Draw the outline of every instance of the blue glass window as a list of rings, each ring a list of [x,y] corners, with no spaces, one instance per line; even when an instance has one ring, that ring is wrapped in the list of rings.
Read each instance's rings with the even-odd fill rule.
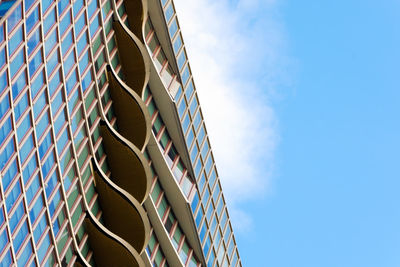
[[[196,158],[198,153],[198,149],[196,144],[195,144],[192,149],[192,151],[190,155],[191,161],[194,162]]]
[[[12,189],[9,194],[6,198],[6,207],[8,212],[11,210],[18,198],[21,194],[21,185],[19,179]]]
[[[201,194],[203,192],[205,184],[206,184],[206,180],[205,175],[206,174],[202,173],[201,177],[198,183],[198,186]]]
[[[4,229],[0,236],[0,251],[3,251],[5,247],[8,243],[9,239],[8,241],[7,231],[8,230]],[[0,264],[2,266],[11,266],[11,262],[9,262],[9,265],[4,265],[2,261]]]
[[[190,124],[190,119],[188,114],[187,112],[182,122],[182,128],[184,132],[185,133],[186,133],[188,128]]]
[[[70,48],[71,47],[73,42],[73,38],[72,31],[69,31],[62,42],[62,50],[63,56],[65,56],[67,52]]]
[[[90,19],[94,14],[97,8],[97,0],[92,0],[88,7],[88,15]]]
[[[165,12],[165,17],[167,24],[170,21],[174,13],[174,10],[171,2],[166,9]]]
[[[54,1],[52,0],[42,0],[42,5],[43,13],[45,13],[45,12],[51,5]]]
[[[182,88],[180,85],[179,87],[176,94],[175,95],[174,100],[177,101],[179,100],[182,94]]]
[[[38,243],[45,230],[48,225],[47,221],[46,216],[42,216],[39,222],[34,230],[34,234],[33,232],[35,242]]]
[[[33,4],[37,2],[36,0],[25,0],[25,12],[26,12],[30,9]]]
[[[1,262],[0,261],[1,266],[12,266],[12,261],[11,252],[9,249]]]
[[[181,75],[182,80],[182,84],[185,85],[188,80],[190,75],[188,65],[187,65],[183,71]]]
[[[45,192],[46,192],[46,196],[49,198],[54,189],[58,182],[57,173],[55,170],[49,179],[46,183]]]
[[[54,156],[53,153],[50,153],[49,157],[47,159],[43,164],[42,162],[42,172],[44,177],[48,177],[47,176],[49,172],[53,166],[55,162],[54,160]]]
[[[4,66],[6,62],[6,58],[5,49],[2,49],[0,52],[0,68]]]
[[[196,115],[194,120],[193,123],[195,130],[197,130],[200,124],[202,119],[201,117],[200,110],[199,110]]]
[[[0,119],[2,119],[5,114],[10,108],[10,103],[8,94],[7,94],[0,103]]]
[[[202,208],[200,208],[197,213],[195,221],[196,221],[196,224],[197,228],[198,228],[204,215]]]
[[[66,77],[70,71],[75,63],[75,59],[73,51],[66,59],[64,62],[64,73]]]
[[[35,30],[30,38],[27,43],[27,44],[28,51],[29,57],[32,53],[36,48],[40,42],[41,38],[40,33],[40,26],[39,28]]]
[[[60,136],[58,141],[57,142],[57,148],[59,153],[61,153],[64,149],[69,139],[69,137],[67,129],[66,128],[61,136]]]
[[[14,99],[19,95],[19,94],[25,87],[27,83],[26,78],[26,71],[24,70],[17,79],[12,85],[13,100]]]
[[[10,164],[9,168],[5,174],[3,176],[3,180],[2,180],[5,191],[6,191],[11,182],[14,178],[18,171],[18,169],[17,164],[15,158],[11,164]]]
[[[211,246],[210,236],[208,234],[207,238],[206,242],[205,242],[203,250],[205,255],[207,255]]]
[[[47,60],[46,65],[47,65],[48,75],[50,75],[55,69],[59,62],[59,56],[57,50],[51,57],[51,58]]]
[[[43,140],[39,147],[39,155],[41,160],[42,160],[46,153],[49,149],[52,143],[51,132],[49,131],[45,138]]]
[[[38,257],[40,262],[42,262],[47,253],[49,246],[50,248],[51,243],[50,238],[48,232],[47,234],[44,238],[41,245],[40,246],[38,250]],[[61,0],[60,2],[62,2]]]
[[[0,132],[0,144],[2,144],[3,143],[5,139],[11,131],[12,127],[11,118],[10,116],[4,123],[2,127],[1,125]]]
[[[62,14],[67,6],[69,5],[69,0],[67,1],[58,1],[58,8],[59,14]]]
[[[34,116],[36,120],[37,119],[42,111],[46,105],[47,101],[46,100],[46,93],[44,89],[36,101],[33,108],[34,112]],[[43,131],[38,130],[41,128],[39,127],[37,127],[38,131],[37,130],[38,135],[38,139]],[[47,119],[46,119],[47,121],[49,120]],[[43,122],[43,119],[42,120]]]
[[[215,170],[213,170],[209,177],[209,182],[210,188],[213,188],[216,180],[216,174]]]
[[[63,90],[59,90],[59,91],[55,97],[52,101],[51,105],[52,107],[53,116],[55,115],[60,108],[63,102],[62,91]]]
[[[191,204],[191,208],[193,213],[195,212],[199,202],[199,197],[197,193],[196,193],[193,199]]]
[[[100,25],[100,18],[101,17],[97,16],[96,17],[90,25],[90,29],[91,37],[93,38],[98,29],[99,29]]]
[[[164,6],[168,0],[161,0],[162,6]]]
[[[204,126],[202,125],[199,131],[198,136],[198,140],[199,144],[202,144],[203,140],[204,140],[205,134]]]
[[[177,31],[178,31],[178,27],[176,19],[174,19],[169,27],[169,33],[171,38],[173,38]]]
[[[5,88],[6,88],[8,84],[7,77],[7,72],[5,71],[6,72],[2,72],[4,73],[0,75],[0,94],[2,94],[3,93]]]
[[[28,97],[27,93],[24,93],[24,94],[18,103],[14,108],[14,112],[16,121],[18,121],[18,120],[23,113],[26,109],[28,106]],[[6,98],[7,102],[8,105],[8,98]]]
[[[9,221],[10,227],[11,232],[14,232],[15,229],[25,212],[24,206],[23,205],[23,201],[20,201],[20,202],[14,213],[11,217]]]
[[[197,108],[198,104],[197,98],[195,97],[194,97],[190,106],[190,109],[189,110],[191,115],[193,116]]]
[[[0,169],[1,171],[4,167],[6,163],[7,163],[11,156],[15,151],[15,147],[14,138],[12,138],[4,148],[3,152],[0,155]]]
[[[192,128],[190,128],[189,132],[186,138],[187,147],[190,148],[194,139],[194,134]]]
[[[40,89],[43,87],[44,83],[44,74],[43,69],[37,76],[33,82],[31,84],[32,94],[32,98],[35,98]]]
[[[21,160],[21,162],[24,162],[33,149],[34,148],[34,144],[32,135],[30,135],[27,140],[26,140],[24,144],[20,149],[19,153]]]
[[[79,55],[80,55],[86,46],[87,46],[88,42],[88,38],[86,33],[82,35],[77,44],[77,51]]]
[[[67,94],[69,95],[71,92],[73,88],[74,88],[78,81],[77,78],[77,72],[74,70],[71,75],[68,79],[66,83]]]
[[[32,126],[31,121],[29,114],[27,114],[21,123],[18,127],[17,130],[17,134],[18,140],[20,143],[22,139],[25,135],[28,130]]]
[[[37,5],[35,9],[32,11],[31,15],[27,18],[26,23],[26,27],[27,35],[39,21],[39,6]]]
[[[14,34],[9,40],[9,55],[11,56],[20,45],[22,43],[23,39],[23,32],[22,27],[19,27]]]
[[[48,57],[50,53],[58,42],[57,32],[58,31],[54,30],[47,36],[45,43],[45,49],[46,57]]]
[[[49,205],[49,211],[52,218],[57,207],[60,202],[61,198],[61,195],[59,190],[58,189],[54,196],[52,200]]]
[[[82,81],[82,90],[85,91],[88,89],[93,79],[92,76],[92,71],[90,70],[86,75]]]
[[[14,238],[13,241],[14,248],[17,252],[20,249],[23,242],[27,236],[28,234],[28,228],[26,220]],[[18,266],[22,266],[24,265],[20,265]]]
[[[26,196],[28,204],[28,206],[31,202],[33,198],[39,190],[40,188],[40,182],[39,177],[37,174],[32,180],[32,182],[26,192]]]
[[[38,165],[37,164],[36,157],[32,157],[28,164],[24,167],[23,174],[24,183],[27,184],[30,178],[36,169]]]
[[[47,16],[44,21],[43,26],[44,33],[47,34],[47,33],[56,23],[56,18],[55,9],[53,9]],[[47,1],[51,1],[53,0],[49,0]]]
[[[0,42],[3,42],[4,40],[4,28],[2,23],[0,26]],[[4,4],[4,2],[1,3]]]
[[[12,14],[10,14],[7,20],[8,26],[8,32],[10,33],[21,20],[22,16],[22,11],[21,4],[19,4],[15,10],[14,10]],[[14,4],[14,1],[10,1],[10,3]]]
[[[50,96],[52,96],[60,84],[61,82],[61,70],[59,70],[54,76],[51,80],[49,84],[49,90]]]
[[[184,99],[182,99],[182,100],[178,107],[178,111],[179,117],[182,117],[186,108],[186,103]]]
[[[73,5],[74,16],[76,17],[82,9],[83,7],[83,0],[76,0]]]
[[[32,77],[36,72],[43,62],[42,54],[41,51],[37,51],[39,52],[33,57],[29,63],[29,69],[30,77]]]
[[[69,11],[61,21],[60,24],[60,36],[63,36],[68,27],[72,24],[71,15],[71,14]],[[60,2],[62,2],[61,0]]]
[[[76,37],[80,34],[86,24],[85,14],[83,13],[78,20],[75,21],[75,31]]]
[[[56,120],[54,124],[54,130],[56,134],[57,135],[61,129],[62,127],[66,122],[65,112],[61,112],[57,119]]]
[[[191,98],[194,92],[194,90],[193,81],[191,80],[188,84],[185,91],[185,95],[187,100],[190,101]]]
[[[10,65],[10,69],[11,77],[14,77],[16,74],[20,69],[24,62],[25,57],[24,56],[24,51],[25,50],[21,49],[12,61]]]
[[[182,69],[183,66],[186,61],[186,56],[185,51],[182,51],[182,52],[178,58],[178,62],[177,60],[179,70]]]
[[[30,209],[29,215],[31,219],[32,225],[35,222],[39,214],[44,207],[43,199],[41,195],[36,201],[34,205],[31,210]]]
[[[86,69],[89,63],[89,55],[88,51],[90,50],[87,50],[85,54],[82,57],[79,62],[79,65],[81,76],[83,73]]]

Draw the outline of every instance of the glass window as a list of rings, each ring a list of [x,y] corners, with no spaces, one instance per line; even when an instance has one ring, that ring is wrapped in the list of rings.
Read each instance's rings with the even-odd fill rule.
[[[0,94],[4,92],[4,90],[7,86],[8,85],[7,78],[7,72],[5,71],[6,72],[2,72],[4,73],[0,75]]]
[[[165,17],[167,24],[170,21],[174,13],[174,10],[171,2],[167,7],[165,11]]]
[[[32,200],[41,187],[39,177],[37,174],[32,180],[32,181],[29,187],[26,192],[26,195],[28,204],[30,204]]]
[[[33,82],[31,82],[32,96],[32,98],[35,98],[40,89],[43,87],[44,83],[44,73],[42,69],[39,74],[37,76]]]
[[[82,90],[85,91],[88,89],[93,80],[92,75],[92,70],[90,70],[86,75],[82,81]]]
[[[180,241],[182,237],[182,232],[180,228],[178,227],[177,227],[174,233],[172,240],[172,242],[176,250],[178,249],[180,242]]]
[[[53,116],[57,113],[63,103],[63,101],[62,90],[59,90],[58,92],[51,102],[51,104]]]
[[[29,69],[30,77],[32,77],[36,72],[41,65],[43,61],[42,56],[42,55],[41,51],[37,51],[39,52],[30,60],[29,65]]]
[[[49,131],[45,137],[42,142],[39,146],[39,154],[41,161],[49,149],[52,144],[51,131]]]
[[[67,52],[68,52],[71,47],[73,43],[73,38],[72,31],[73,30],[69,31],[62,42],[62,52],[63,56],[65,56]]]
[[[10,211],[14,205],[18,198],[21,194],[21,184],[19,180],[17,182],[11,190],[6,198],[6,207],[8,212],[10,212]]]
[[[7,143],[9,144],[5,145],[3,151],[0,155],[0,170],[2,170],[3,169],[5,165],[11,157],[12,155],[15,151],[15,147],[14,138],[13,138]]]
[[[55,9],[53,9],[47,16],[44,21],[43,26],[44,33],[47,34],[47,33],[56,23],[56,16]],[[48,0],[51,1],[53,0]]]
[[[43,12],[44,14],[45,12],[50,6],[53,2],[52,0],[42,0],[42,4]]]
[[[58,31],[54,30],[49,34],[47,36],[45,42],[45,47],[46,57],[48,57],[50,53],[58,42],[57,32]]]
[[[6,58],[5,49],[3,48],[0,53],[0,68],[1,68],[5,65],[6,61]]]
[[[14,112],[16,121],[18,121],[18,120],[23,113],[26,109],[28,106],[28,97],[27,93],[24,93],[24,94],[18,103],[14,108]],[[8,97],[7,97],[4,99],[8,102],[5,103],[9,104],[8,101]]]
[[[68,12],[61,21],[60,24],[60,36],[63,36],[65,32],[72,23],[71,20],[71,14],[72,13]],[[63,2],[65,1],[61,1],[59,2]]]
[[[188,65],[186,65],[186,66],[182,72],[181,75],[182,83],[184,86],[187,82],[189,78],[190,74]]]
[[[51,244],[50,237],[49,238],[49,233],[47,233],[42,242],[42,243],[39,248],[37,252],[38,256],[40,262],[42,262],[47,253],[48,250]],[[62,2],[64,1],[59,1]]]
[[[54,171],[48,180],[45,184],[45,188],[46,196],[49,198],[54,189],[58,182],[58,176],[56,171]]]
[[[9,55],[11,56],[21,44],[23,40],[23,31],[22,27],[19,27],[12,37],[9,40]]]
[[[28,242],[28,243],[25,248],[24,248],[22,253],[17,261],[17,266],[25,266],[29,259],[31,258],[32,254],[32,247],[31,242]],[[24,228],[26,225],[25,223]],[[27,234],[26,232],[25,236]]]
[[[27,43],[28,52],[29,56],[31,55],[34,50],[35,52],[36,47],[37,47],[41,40],[40,27],[38,27],[32,34]]]
[[[21,141],[27,132],[30,127],[32,126],[31,121],[29,114],[27,114],[21,123],[18,127],[17,132],[18,141],[21,142]]]
[[[198,149],[197,144],[195,144],[192,149],[191,153],[190,154],[191,161],[194,163],[196,158],[198,154]]]
[[[88,15],[90,19],[94,14],[97,9],[98,5],[97,4],[97,0],[92,0],[88,6]]]
[[[76,37],[80,34],[86,24],[85,14],[83,13],[78,20],[75,20],[75,31]]]
[[[4,123],[2,127],[1,125],[0,132],[0,144],[2,144],[7,136],[8,136],[11,131],[12,127],[11,118],[10,116]]]
[[[3,173],[3,178],[2,180],[5,191],[6,189],[7,191],[8,187],[14,178],[18,171],[18,169],[17,164],[15,158],[12,163],[10,165],[8,169],[4,175]]]
[[[46,62],[48,72],[49,76],[55,69],[60,61],[58,52],[56,51]]]
[[[22,11],[21,4],[19,4],[16,8],[9,16],[7,20],[8,26],[8,31],[9,33],[13,30],[17,23],[21,20],[22,16]],[[14,1],[10,1],[11,4],[14,4]]]
[[[177,54],[182,46],[183,42],[182,44],[182,38],[180,34],[178,34],[178,37],[177,35],[175,42],[174,40],[173,46],[175,54]]]
[[[36,128],[37,135],[38,139],[40,139],[42,135],[47,128],[49,124],[49,122],[48,113],[46,112],[41,119],[37,125]]]
[[[77,77],[77,72],[75,69],[71,74],[69,78],[68,78],[66,83],[67,93],[69,95],[77,83],[78,82]],[[70,108],[70,112],[74,111],[73,110],[73,108],[71,110],[71,105]],[[79,90],[76,90],[76,95],[78,91]],[[76,102],[74,101],[72,102],[76,104]],[[72,106],[73,107],[75,106],[76,105]],[[74,95],[73,97],[75,97]]]
[[[96,16],[96,17],[90,25],[90,29],[91,37],[93,38],[100,26],[100,16]]]
[[[43,177],[48,177],[46,176],[50,173],[49,172],[52,168],[55,162],[54,160],[54,156],[51,152],[47,159],[43,164],[42,162],[42,169]]]
[[[38,217],[39,213],[44,209],[44,205],[42,196],[40,196],[36,201],[29,213],[29,214],[32,224],[34,224],[34,223]]]
[[[13,98],[14,100],[25,87],[27,83],[26,78],[26,71],[24,70],[16,80],[13,84],[12,87]]]
[[[190,119],[188,114],[187,112],[182,122],[182,130],[183,128],[184,133],[186,133],[190,124]]]
[[[20,149],[19,153],[21,160],[22,164],[25,161],[32,151],[34,147],[34,143],[32,134],[30,134],[30,135],[26,140],[25,142]]]
[[[88,42],[88,38],[86,33],[82,35],[77,44],[77,51],[79,55],[83,52],[84,48],[87,46]],[[94,44],[96,44],[96,40],[100,40],[100,36],[102,35],[99,35],[99,38],[96,39]],[[95,53],[94,51],[93,53]]]
[[[199,109],[194,119],[193,123],[195,130],[197,130],[202,120],[201,114]]]
[[[196,218],[196,220],[195,218],[197,228],[198,228],[201,222],[204,215],[203,209],[201,208],[200,207],[197,213]]]
[[[59,132],[66,122],[66,118],[65,113],[63,110],[55,121],[54,125],[54,129],[55,133],[57,136]]]
[[[184,242],[179,253],[179,255],[183,263],[186,263],[188,256],[189,251],[189,247],[187,243],[185,242]]]
[[[20,229],[19,229],[18,233],[14,236],[13,241],[14,248],[17,252],[20,249],[23,242],[28,234],[28,228],[26,220]]]
[[[169,27],[169,33],[171,38],[173,38],[178,30],[178,26],[177,23],[176,18],[174,18],[170,26]]]
[[[79,65],[81,76],[82,74],[86,69],[89,63],[89,50],[87,50],[85,54],[80,58],[79,63]]]
[[[76,17],[82,9],[84,4],[83,5],[83,0],[76,0],[73,5],[73,10],[75,18]]]
[[[21,67],[24,63],[25,59],[24,55],[24,51],[25,50],[21,49],[16,56],[15,56],[10,65],[10,69],[11,77],[14,77],[16,73],[20,70]]]
[[[179,70],[182,69],[183,66],[186,61],[186,54],[184,50],[183,50],[179,56],[177,61]]]
[[[39,22],[39,6],[38,4],[29,16],[26,21],[26,26],[27,34],[31,31],[34,26]]]

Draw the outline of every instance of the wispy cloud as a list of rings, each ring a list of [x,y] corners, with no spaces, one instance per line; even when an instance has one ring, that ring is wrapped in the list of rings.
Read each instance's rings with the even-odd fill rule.
[[[266,194],[274,168],[274,153],[279,139],[276,114],[270,104],[270,98],[277,93],[276,86],[287,80],[285,68],[285,44],[284,33],[277,11],[277,0],[241,0],[237,1],[219,0],[174,0],[175,3],[195,81],[222,184],[232,217],[246,217],[246,212],[238,208],[241,203],[258,199]],[[248,214],[246,220],[233,218],[236,229],[249,228],[252,218]]]

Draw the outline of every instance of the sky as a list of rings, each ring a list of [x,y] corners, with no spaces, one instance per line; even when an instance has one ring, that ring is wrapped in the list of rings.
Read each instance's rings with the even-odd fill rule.
[[[400,267],[400,15],[400,0],[337,0],[333,1],[305,0],[174,0],[194,78],[236,237],[243,266],[302,267]]]

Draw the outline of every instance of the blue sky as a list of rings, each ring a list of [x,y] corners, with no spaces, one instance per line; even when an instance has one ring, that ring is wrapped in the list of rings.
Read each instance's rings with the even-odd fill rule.
[[[210,136],[231,214],[242,259],[244,266],[299,267],[400,267],[400,7],[400,0],[371,1],[345,0],[326,1],[308,0],[186,1],[176,0],[176,6]],[[238,147],[224,143],[229,129],[238,133],[238,138],[227,140]],[[220,66],[208,70],[210,62]],[[218,115],[222,105],[227,114]],[[215,92],[220,92],[218,99],[214,100]],[[247,159],[254,150],[254,157]],[[207,15],[208,21],[200,20]]]

